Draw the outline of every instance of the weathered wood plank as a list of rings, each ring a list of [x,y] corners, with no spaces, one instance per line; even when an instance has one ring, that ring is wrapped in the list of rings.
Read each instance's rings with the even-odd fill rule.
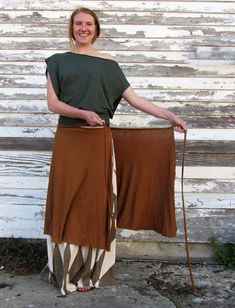
[[[203,90],[188,90],[170,89],[166,90],[156,89],[135,89],[136,93],[141,96],[145,97],[148,99],[160,102],[174,102],[178,101],[183,102],[194,102],[201,103],[199,102],[214,103],[223,103],[225,102],[233,104],[235,99],[235,92],[232,90],[209,90],[211,89]],[[46,100],[46,92],[44,88],[0,88],[0,99],[5,100]]]
[[[213,150],[213,144],[214,142],[218,141],[225,142],[227,141],[228,147],[234,148],[235,133],[235,129],[189,129],[187,136],[188,141],[202,141],[206,148],[206,141],[209,142],[208,144]],[[0,138],[9,138],[13,137],[24,138],[53,138],[55,130],[55,127],[10,127],[6,128],[4,127],[0,127]],[[175,140],[182,140],[183,138],[182,134],[175,133]],[[123,127],[129,127],[127,122]],[[134,128],[139,126],[137,125],[129,126]],[[200,143],[198,143],[199,148],[201,148]],[[213,142],[211,145],[209,143],[213,140]],[[235,152],[230,151],[231,154]],[[225,153],[224,151],[219,153]]]
[[[178,38],[185,38],[203,36],[213,36],[234,37],[235,30],[235,26],[209,26],[211,25],[203,26],[179,26],[157,25],[143,25],[139,24],[133,25],[125,25],[121,24],[117,25],[106,25],[105,23],[102,27],[101,37],[114,37],[144,38]],[[17,36],[19,35],[25,37],[31,36],[32,37],[65,37],[67,34],[67,26],[62,24],[59,28],[58,25],[50,24],[51,25],[43,24],[44,25],[36,24],[12,24],[11,27],[6,27],[2,24],[0,24],[0,36]]]
[[[31,127],[43,127],[54,126],[57,124],[57,120],[58,116],[54,114],[35,114],[33,118],[31,114],[24,114],[22,113],[19,115],[15,113],[14,114],[8,113],[0,114],[0,126],[7,127],[13,126],[18,127],[26,126],[30,128]],[[233,128],[235,125],[235,116],[227,115],[213,116],[203,116],[182,116],[188,124],[189,129],[196,128]],[[128,114],[121,114],[117,113],[111,123],[116,126],[120,126],[153,127],[162,127],[170,124],[167,121],[140,113],[133,115],[132,113]]]
[[[33,118],[31,114],[2,113],[4,114],[0,114],[0,126],[9,127],[13,126],[18,127],[24,126],[33,127],[43,127],[54,126],[57,124],[57,120],[58,116],[54,114],[34,114]],[[184,120],[188,123],[188,129],[197,128],[234,128],[235,124],[235,116],[231,115],[224,115],[222,114],[218,116],[210,116],[206,115],[202,116],[191,116],[181,115]],[[167,121],[140,113],[133,114],[133,113],[124,114],[117,113],[112,121],[113,125],[123,126],[152,127],[162,127],[170,124]]]
[[[197,117],[193,116],[191,117],[183,116],[187,123],[189,123],[188,126],[189,129],[194,128],[199,128],[197,127],[204,128],[213,128],[211,129],[218,128],[234,128],[235,126],[235,116],[227,115],[223,115],[212,117],[205,115],[204,117],[202,116]],[[148,123],[152,126],[153,125],[155,125],[155,120]]]
[[[2,214],[0,218],[1,228],[0,233],[0,237],[14,237],[19,238],[17,237],[28,238],[44,238],[43,233],[43,220],[44,212],[42,207],[40,206],[29,207],[29,209],[25,210],[25,206],[19,206],[7,207],[1,207]]]
[[[17,100],[13,99],[11,100],[5,99],[1,101],[0,102],[0,113],[10,112],[13,113],[33,113],[31,114],[40,113],[48,113],[49,111],[47,106],[47,102],[44,98],[44,100]],[[227,105],[228,109],[230,108]],[[225,107],[226,109],[226,104]]]
[[[200,36],[202,37],[178,38],[137,38],[139,39],[124,37],[126,38],[99,38],[95,45],[98,50],[102,50],[110,52],[117,50],[127,51],[131,50],[140,51],[150,51],[154,50],[165,51],[189,51],[194,52],[197,46],[201,46],[228,47],[235,46],[235,38],[231,37],[222,37]],[[34,50],[34,58],[36,62],[42,60],[46,57],[38,56],[36,58],[36,52],[44,51],[49,55],[55,52],[63,52],[70,49],[68,38],[46,37],[34,37],[34,40],[30,37],[7,37],[3,36],[1,40],[0,50],[11,50],[11,53],[17,50],[24,50],[27,56],[27,50]],[[3,57],[1,56],[0,60],[4,61]]]
[[[14,100],[15,99],[26,99],[35,100],[39,100],[46,99],[46,93],[45,89],[41,88],[0,88],[0,99],[10,99]]]
[[[16,75],[18,76],[13,75],[9,75],[7,76],[0,76],[0,87],[11,87],[9,88],[16,87],[21,87],[25,88],[30,87],[36,87],[34,88],[41,87],[45,87],[46,80],[45,76],[27,75]]]
[[[235,177],[234,158],[235,153],[234,104],[235,94],[234,90],[235,20],[235,1],[143,1],[83,1],[78,4],[99,10],[103,29],[101,38],[96,45],[98,49],[111,52],[117,59],[138,94],[145,96],[153,102],[180,114],[189,124],[188,141],[186,151],[185,186],[185,199],[189,221],[190,241],[207,243],[210,235],[217,235],[225,241],[234,238]],[[40,0],[39,3],[26,0],[13,0],[0,3],[0,33],[2,33],[0,51],[0,99],[0,149],[0,205],[5,229],[8,234],[26,234],[26,237],[32,237],[32,222],[37,225],[33,231],[33,238],[42,236],[43,217],[53,137],[57,116],[48,113],[46,101],[44,58],[56,52],[62,52],[69,49],[67,38],[67,17],[78,3],[60,0],[56,5],[48,0]],[[180,190],[182,135],[176,134],[177,157],[176,188],[177,219],[179,223],[179,237],[171,240],[158,237],[154,234],[143,232],[137,235],[124,230],[119,233],[119,239],[126,241],[136,240],[138,241],[183,242]],[[131,126],[156,126],[159,122],[140,113],[133,109],[123,101],[119,107],[112,125]]]
[[[216,179],[184,179],[184,193],[196,193],[201,194],[205,193],[230,194],[235,192],[235,182],[234,180],[230,180],[222,179],[224,180]],[[181,186],[181,180],[177,178],[176,177],[175,184],[175,192],[179,192],[178,193],[182,191]]]
[[[35,206],[39,206],[43,207],[45,205],[46,201],[47,189],[33,189],[35,190],[29,189],[31,190],[23,189],[25,190],[19,189],[10,190],[8,189],[0,189],[0,200],[1,206],[8,206],[6,205],[13,206],[25,206],[26,211],[28,207]]]
[[[52,151],[53,139],[46,139],[37,138],[40,140],[29,138],[25,139],[21,141],[21,140],[14,138],[13,140],[9,139],[6,143],[4,140],[0,139],[0,175],[5,175],[5,172],[15,174],[13,173],[19,174],[20,170],[26,168],[26,170],[21,172],[27,174],[32,172],[28,171],[34,168],[35,163],[37,167],[36,173],[31,175],[37,175],[41,168],[45,168],[45,165],[49,165],[51,156],[51,155],[47,153]],[[204,150],[203,153],[192,153],[192,147],[189,153],[186,149],[185,166],[226,166],[233,166],[235,159],[235,153],[216,154],[206,153],[207,149]],[[176,149],[177,153],[176,157],[176,161],[177,165],[181,166],[182,162],[182,149],[181,145],[177,141]],[[38,151],[44,151],[39,153]],[[217,149],[218,152],[218,146]]]
[[[13,151],[5,151],[1,148],[2,152],[0,152],[0,176],[33,176],[48,176],[51,159],[51,153],[45,152],[40,153],[36,151],[32,152]],[[200,159],[195,159],[196,154],[186,153],[186,157],[185,166],[196,167],[194,166],[209,167],[234,167],[234,162],[235,154],[228,154],[224,155],[218,154],[211,155],[205,154],[200,154],[198,155]],[[181,152],[177,154],[177,158],[176,162],[180,169],[182,163]],[[211,156],[214,156],[212,161]]]
[[[0,137],[0,149],[4,151],[10,151],[8,150],[19,151],[23,151],[21,150],[28,151],[50,151],[52,150],[53,142],[53,138],[44,138],[38,137],[40,138],[29,137],[23,138],[25,137]]]
[[[200,116],[209,114],[210,116],[231,115],[235,115],[235,109],[233,103],[228,103],[224,101],[219,103],[207,103],[194,101],[192,102],[189,101],[185,102],[157,102],[150,99],[152,103],[157,105],[168,109],[173,112],[182,116]],[[41,113],[45,114],[49,113],[46,100],[14,100],[4,99],[4,101],[0,101],[0,113],[25,113],[32,114]],[[131,105],[124,101],[123,100],[117,109],[116,114],[135,114],[139,111],[131,106]]]
[[[3,75],[12,74],[41,74],[45,73],[45,63],[41,62],[35,62],[37,61],[33,62],[0,62],[0,74],[5,74]]]
[[[208,242],[210,237],[215,236],[224,241],[234,241],[234,221],[235,213],[234,209],[208,209],[204,210],[200,209],[188,209],[188,219],[189,239],[193,242]],[[43,229],[44,207],[40,206],[28,206],[25,212],[25,206],[18,205],[8,206],[1,206],[1,215],[0,220],[1,224],[0,237],[11,237],[36,238],[43,238]],[[167,242],[182,242],[184,238],[182,215],[181,210],[177,210],[178,233],[176,238],[165,238],[158,236],[154,231],[140,231],[136,232],[127,230],[119,230],[118,235],[118,239],[129,241],[151,241],[156,242],[160,241]]]
[[[209,193],[226,194],[230,194],[235,191],[235,180],[229,179],[210,179],[206,178],[194,179],[184,179],[184,193]],[[8,176],[0,176],[0,184],[1,190],[5,189],[9,190],[9,193],[13,192],[19,189],[23,191],[26,190],[30,190],[30,191],[43,189],[47,190],[48,181],[48,177],[32,176],[34,177],[26,176],[18,176],[14,177]],[[175,184],[175,191],[179,193],[181,192],[181,179],[176,177]]]
[[[235,92],[232,90],[213,90],[209,89],[205,90],[183,90],[175,89],[163,90],[159,89],[155,90],[153,89],[135,89],[137,94],[156,101],[169,102],[177,101],[184,102],[205,102],[209,103],[216,102],[214,103],[221,102],[234,103],[235,97]],[[0,88],[0,98],[1,96],[1,92],[5,90]]]
[[[117,243],[117,258],[127,260],[125,259],[144,260],[157,260],[158,262],[161,260],[167,261],[166,260],[175,262],[176,261],[180,261],[186,262],[185,243],[181,242],[176,243],[170,242],[162,242],[164,241],[156,242],[142,242],[132,241],[134,242],[118,240]],[[211,243],[196,243],[190,242],[189,245],[190,257],[192,261],[199,262],[208,262],[208,260],[213,260],[214,257],[213,252],[211,247]],[[193,273],[194,271],[194,265],[193,267]]]
[[[47,189],[28,190],[16,189],[12,190],[6,189],[0,189],[0,208],[6,206],[25,206],[26,209],[32,206],[45,206],[46,202]],[[235,194],[216,194],[210,193],[206,194],[200,193],[185,193],[185,204],[186,208],[191,209],[235,209]],[[182,204],[181,197],[180,193],[175,193],[175,208],[182,208]]]
[[[184,194],[185,204],[186,208],[191,209],[191,208],[196,209],[235,209],[235,191],[232,192],[234,193],[224,195],[209,193],[208,194],[202,193],[195,193],[197,194],[190,193],[186,193]],[[179,193],[175,193],[175,207],[178,208],[182,208],[182,202],[181,197]]]
[[[230,167],[202,166],[187,166],[185,167],[184,178],[187,179],[229,179],[234,180],[235,178],[235,167]],[[181,178],[181,168],[180,166],[176,166],[176,176],[177,178]],[[39,172],[43,173],[42,172],[40,169],[37,173],[36,171],[37,175],[33,174],[32,178],[38,176]],[[28,170],[33,170],[32,172],[35,173],[34,171],[36,168],[34,170],[33,166],[32,168],[28,168]],[[46,170],[48,170],[48,167],[40,168]],[[0,179],[4,181],[4,176]],[[46,172],[48,171],[44,172],[44,173],[48,173]]]
[[[127,76],[128,81],[136,88],[163,89],[175,89],[188,90],[192,89],[197,90],[217,90],[221,89],[226,90],[233,90],[235,87],[235,78],[222,78],[218,77],[210,78],[178,77],[150,77],[146,76],[139,77]],[[45,88],[46,80],[45,75],[8,75],[6,76],[0,76],[0,87],[3,88],[5,87],[10,88],[18,87],[29,88],[35,87],[36,88]]]
[[[188,178],[188,179],[192,178],[196,179],[197,178],[202,178],[219,179],[217,178],[226,179],[235,179],[235,167],[214,167],[216,166],[211,167],[203,166],[204,167],[199,166],[195,167],[190,166],[186,166],[185,169],[184,174],[184,178]],[[180,167],[176,167],[176,177],[180,178],[181,176],[181,169]]]
[[[200,141],[188,140],[186,148],[186,157],[185,157],[187,165],[192,165],[191,161],[200,162],[199,166],[200,165],[205,166],[203,165],[209,166],[213,164],[215,159],[217,161],[217,165],[222,166],[230,166],[230,164],[234,165],[233,157],[235,152],[235,145],[234,141]],[[0,137],[0,149],[5,152],[6,151],[29,151],[33,152],[42,151],[51,151],[53,143],[53,138],[27,137]],[[176,139],[176,150],[178,154],[178,162],[180,162],[181,157],[183,142]]]
[[[46,189],[48,185],[48,177],[35,176],[31,177],[23,176],[14,176],[16,177],[8,176],[0,176],[0,185],[1,189],[11,189],[9,190],[16,189]]]
[[[231,25],[235,24],[235,18],[234,14],[216,14],[204,12],[200,13],[189,13],[155,12],[149,11],[143,12],[139,11],[138,13],[126,11],[100,11],[98,14],[101,24],[136,24],[136,20],[140,24],[149,24],[172,25],[222,25]],[[68,24],[68,19],[72,11],[60,10],[52,11],[54,10],[41,11],[30,10],[10,11],[5,10],[0,12],[0,22],[6,24],[25,23],[38,23],[42,24],[44,23],[48,24],[53,23]]]
[[[207,103],[195,101],[191,102],[190,101],[184,102],[160,102],[152,101],[153,104],[166,108],[173,112],[182,116],[204,116],[208,115],[213,116],[222,116],[235,115],[235,111],[234,104],[225,102],[221,103],[212,103],[214,102]],[[123,100],[117,109],[116,114],[122,113],[123,114],[135,114],[140,112]],[[11,109],[12,102],[11,102],[8,110],[6,106],[5,112],[14,108],[13,105]],[[0,112],[1,110],[1,104],[0,102]],[[24,109],[22,105],[22,113]],[[15,107],[15,111],[16,109],[18,107]]]
[[[56,125],[58,120],[58,116],[55,114],[49,113],[51,114],[36,114],[36,112],[32,118],[32,114],[25,114],[21,113],[20,115],[7,113],[3,113],[5,114],[0,114],[0,126],[5,126],[5,127],[9,126],[13,126],[17,127],[21,126],[36,127],[43,127],[54,126]]]
[[[123,52],[115,51],[111,51],[112,56],[119,62],[126,62],[130,63],[134,62],[143,63],[184,63],[188,62],[188,59],[194,59],[194,52],[183,52],[181,53],[177,52],[173,52],[143,51],[137,52],[139,51],[127,51]],[[34,62],[39,60],[44,62],[44,59],[48,57],[57,52],[57,50],[53,51],[50,50],[46,51],[42,50],[38,51],[26,50],[12,50],[10,54],[8,50],[0,50],[0,61],[4,62],[9,61],[14,61],[18,62],[27,61]],[[46,65],[44,64],[44,74]],[[70,51],[69,47],[66,51]],[[63,49],[60,53],[65,51]]]
[[[128,62],[122,62],[122,59],[119,60],[120,65],[125,74],[129,76],[152,76],[159,77],[157,76],[166,77],[170,76],[181,77],[190,77],[194,76],[199,77],[214,77],[218,75],[221,77],[234,77],[235,75],[234,69],[232,65],[200,65],[200,63],[176,64],[163,63],[167,61],[171,62],[172,60],[168,59],[167,55],[172,53],[166,52],[162,63],[148,63],[148,61],[152,61],[151,58],[146,58],[146,54],[143,51],[139,57],[137,53],[133,53]],[[0,62],[0,74],[6,75],[23,75],[21,74],[44,75],[45,73],[45,62],[21,62]],[[138,57],[137,62],[134,62],[135,57]]]
[[[221,59],[225,59],[227,60],[234,59],[235,55],[235,47],[222,47],[224,48],[218,47],[199,46],[198,46],[195,51],[196,55],[195,55],[197,59],[214,59],[212,60]]]
[[[50,138],[54,136],[55,128],[56,127],[43,127],[45,128],[39,127],[21,127],[23,128],[11,127],[6,128],[4,127],[0,127],[0,137],[6,138],[7,137],[23,137]]]
[[[147,24],[170,25],[178,26],[187,25],[191,26],[204,25],[235,25],[235,16],[232,14],[217,14],[204,12],[200,13],[192,13],[185,12],[181,13],[173,12],[164,12],[166,11],[156,12],[149,11],[143,12],[133,12],[125,11],[127,12],[109,11],[100,11],[98,14],[102,24],[136,24],[136,20],[140,24]],[[67,22],[65,19],[65,23]],[[69,11],[68,16],[69,18]]]
[[[213,128],[234,128],[235,124],[235,116],[229,116],[223,115],[225,116],[211,117],[206,114],[203,118],[203,116],[194,117],[196,116],[188,117],[183,115],[182,117],[187,123],[189,129],[198,128],[202,128],[206,129]],[[116,114],[111,122],[113,126],[118,126],[123,127],[121,126],[140,127],[162,127],[167,125],[167,122],[159,119],[152,116],[141,114],[136,115],[128,114],[122,115],[124,114]]]
[[[192,141],[188,137],[186,148],[186,152],[189,157],[185,157],[186,161],[188,159],[190,160],[191,155],[195,155],[192,157],[203,157],[203,155],[207,155],[204,159],[204,163],[201,165],[205,165],[205,162],[212,157],[216,157],[220,155],[224,158],[228,154],[228,161],[230,161],[230,157],[232,157],[235,152],[235,141],[227,141],[207,140],[203,141],[199,140],[193,140],[194,136],[192,134]],[[52,151],[53,138],[29,137],[0,137],[1,150],[6,151],[12,150],[15,151]],[[183,142],[176,137],[176,150],[179,156],[182,151]],[[207,166],[211,165],[208,162]]]
[[[211,237],[215,236],[225,242],[234,242],[234,235],[235,229],[234,223],[235,213],[234,209],[217,210],[213,209],[209,210],[203,210],[191,209],[187,211],[187,222],[189,234],[189,242],[208,242]],[[184,232],[183,229],[182,213],[181,210],[177,210],[177,222],[178,228],[177,237],[172,239],[159,236],[153,231],[138,231],[136,232],[128,230],[119,230],[117,238],[120,239],[130,241],[151,241],[155,242],[162,241],[167,241],[172,242],[179,241],[183,241]]]
[[[198,154],[205,153],[210,153],[215,154],[222,153],[226,154],[231,153],[235,153],[235,145],[234,141],[216,141],[212,139],[207,141],[203,140],[204,141],[197,141],[199,140],[192,141],[188,140],[187,142],[186,149],[186,153],[200,153]],[[179,152],[181,148],[182,150],[182,144],[179,143],[179,145],[177,148]],[[179,141],[175,144],[177,145]],[[180,137],[181,136],[177,137],[180,138]]]
[[[235,154],[227,154],[229,153],[223,154],[217,154],[219,153],[212,154],[208,154],[204,153],[207,151],[203,150],[203,153],[196,153],[186,152],[185,163],[185,165],[190,166],[194,166],[198,165],[203,166],[234,166],[235,156]],[[180,151],[179,153],[177,153],[176,161],[177,165],[181,165],[182,157],[181,152]],[[217,148],[217,153],[219,150],[219,148]]]
[[[234,5],[232,0],[226,1],[227,2],[221,1],[194,1],[193,7],[191,1],[150,1],[148,0],[144,2],[144,7],[141,1],[99,1],[81,0],[79,2],[79,6],[86,6],[94,10],[103,11],[111,11],[109,10],[118,11],[132,11],[135,7],[135,11],[174,12],[205,13],[203,12],[220,13],[235,13]],[[47,10],[54,9],[54,4],[49,0],[42,0],[39,2],[23,0],[10,0],[12,1],[4,2],[0,3],[0,9],[3,10]],[[76,1],[73,0],[68,3],[68,2],[64,0],[60,0],[57,4],[57,10],[72,10],[78,5]]]
[[[49,170],[51,159],[51,153],[46,152],[42,153],[38,152],[28,152],[24,151],[20,152],[21,151],[14,152],[6,151],[4,152],[0,152],[0,175],[3,176],[33,176],[49,176]]]
[[[189,140],[193,140],[214,141],[218,140],[225,141],[225,140],[230,141],[235,140],[235,138],[234,129],[224,129],[226,130],[220,129],[212,129],[214,130],[206,129],[190,129],[187,134],[187,139]],[[175,136],[176,140],[181,140],[183,139],[183,135],[178,133],[175,133]]]

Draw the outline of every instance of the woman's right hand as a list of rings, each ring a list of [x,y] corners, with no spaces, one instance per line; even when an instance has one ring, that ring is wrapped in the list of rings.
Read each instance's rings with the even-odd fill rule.
[[[89,125],[90,126],[100,126],[104,124],[104,120],[96,113],[92,111],[89,111],[83,110],[84,114],[84,118]]]
[[[87,124],[91,126],[101,126],[105,123],[104,122],[99,116],[99,115],[94,112],[77,108],[61,101],[58,98],[55,92],[51,81],[49,73],[47,76],[48,77],[47,82],[47,95],[48,107],[51,112],[67,117],[76,119],[78,118],[86,120]]]

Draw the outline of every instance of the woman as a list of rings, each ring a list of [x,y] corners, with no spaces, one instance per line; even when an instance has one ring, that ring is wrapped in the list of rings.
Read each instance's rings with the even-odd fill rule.
[[[108,125],[122,97],[134,107],[148,114],[168,120],[177,131],[182,132],[187,130],[186,123],[168,110],[155,106],[136,94],[125,77],[118,64],[109,54],[99,52],[94,49],[93,44],[100,34],[100,23],[94,12],[86,8],[81,8],[74,11],[70,17],[69,36],[73,46],[72,51],[60,54],[56,54],[47,59],[47,97],[49,110],[60,115],[55,138],[47,198],[45,224],[44,230],[47,235],[48,253],[48,264],[42,273],[59,288],[63,295],[73,291],[87,291],[93,288],[112,284],[112,269],[115,262],[115,231],[116,223],[115,219],[116,211],[114,199],[115,189],[115,162],[113,158],[112,138]]]

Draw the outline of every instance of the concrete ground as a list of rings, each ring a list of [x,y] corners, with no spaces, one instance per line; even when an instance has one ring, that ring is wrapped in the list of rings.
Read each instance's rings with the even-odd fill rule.
[[[86,308],[84,307],[104,308],[108,307],[115,308],[133,308],[142,307],[150,308],[157,307],[161,308],[180,307],[191,307],[195,308],[200,307],[235,307],[235,271],[229,270],[222,266],[214,264],[201,263],[193,264],[193,272],[195,283],[197,287],[197,292],[192,295],[187,266],[181,263],[169,263],[158,261],[118,261],[116,264],[116,286],[111,288],[99,289],[84,293],[77,292],[73,293],[66,297],[62,297],[56,288],[39,279],[38,275],[34,274],[26,276],[21,276],[7,273],[2,270],[0,272],[0,308],[18,308],[71,307]]]

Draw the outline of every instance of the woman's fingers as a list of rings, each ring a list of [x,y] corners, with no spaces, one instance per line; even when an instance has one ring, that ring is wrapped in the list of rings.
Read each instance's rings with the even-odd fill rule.
[[[187,127],[186,129],[181,126],[176,126],[175,125],[174,130],[180,133],[185,133],[187,131]]]
[[[101,119],[99,115],[94,112],[90,111],[87,111],[87,114],[86,119],[87,123],[91,126],[95,126],[102,125],[104,124],[104,120],[102,118]]]
[[[178,118],[177,120],[179,121],[176,121],[174,126],[176,131],[182,133],[186,132],[187,130],[187,126],[186,122],[185,122],[181,119]]]

